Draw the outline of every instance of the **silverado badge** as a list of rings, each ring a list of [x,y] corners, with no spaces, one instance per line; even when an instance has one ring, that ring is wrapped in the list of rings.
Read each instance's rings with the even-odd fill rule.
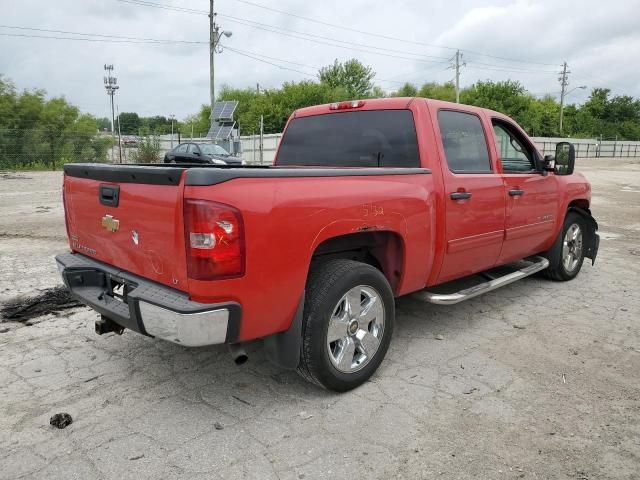
[[[119,220],[115,219],[113,216],[109,215],[105,215],[102,219],[101,225],[102,223],[102,225],[107,231],[114,232],[118,231],[119,227]]]

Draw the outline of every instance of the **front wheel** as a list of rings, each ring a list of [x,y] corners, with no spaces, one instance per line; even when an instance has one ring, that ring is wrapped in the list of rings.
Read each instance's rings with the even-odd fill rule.
[[[307,380],[334,391],[347,391],[364,383],[376,370],[385,356],[393,332],[395,313],[394,298],[389,284],[382,273],[370,265],[355,261],[338,259],[320,263],[312,268],[307,282],[303,323],[303,338],[301,356],[298,372]]]
[[[584,260],[585,246],[584,242],[586,229],[585,219],[582,216],[574,212],[568,212],[559,238],[555,243],[549,258],[554,259],[553,262],[544,273],[547,278],[558,281],[567,281],[576,277],[580,271]]]

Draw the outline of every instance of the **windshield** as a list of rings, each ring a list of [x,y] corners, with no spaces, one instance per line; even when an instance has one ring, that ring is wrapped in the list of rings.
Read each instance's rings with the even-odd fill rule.
[[[222,147],[218,145],[214,144],[200,144],[199,146],[202,152],[206,155],[210,155],[229,156],[230,154]]]
[[[302,117],[292,120],[284,133],[277,160],[277,165],[347,167],[420,167],[415,126],[411,110],[378,110],[373,111],[348,112]]]

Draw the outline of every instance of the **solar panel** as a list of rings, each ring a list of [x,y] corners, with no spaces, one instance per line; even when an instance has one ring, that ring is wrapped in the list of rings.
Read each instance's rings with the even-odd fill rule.
[[[206,137],[216,140],[224,140],[228,139],[235,126],[235,122],[229,122],[225,124],[214,124],[210,129]]]
[[[214,107],[211,117],[214,121],[221,120],[233,120],[233,114],[238,105],[239,101],[224,101],[220,102],[215,102]]]

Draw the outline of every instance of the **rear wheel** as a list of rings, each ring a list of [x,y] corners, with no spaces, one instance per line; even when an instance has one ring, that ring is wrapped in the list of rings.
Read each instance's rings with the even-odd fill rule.
[[[306,288],[303,328],[303,339],[301,356],[298,372],[307,380],[334,391],[346,391],[354,388],[365,382],[376,370],[384,358],[392,336],[395,315],[393,293],[384,275],[374,267],[360,262],[339,259],[325,262],[315,266],[310,273]]]
[[[566,281],[575,278],[578,274],[582,266],[584,259],[584,238],[586,225],[583,217],[575,212],[569,212],[565,218],[563,228],[560,234],[561,236],[552,248],[556,250],[548,257],[553,259],[553,262],[544,273],[547,278],[558,281]]]

